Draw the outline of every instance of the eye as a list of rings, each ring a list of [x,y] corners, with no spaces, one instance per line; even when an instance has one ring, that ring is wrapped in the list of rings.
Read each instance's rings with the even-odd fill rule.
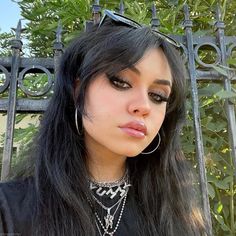
[[[113,87],[117,88],[118,89],[125,90],[131,88],[131,86],[128,82],[123,79],[117,77],[117,76],[113,76],[108,78]]]
[[[156,93],[150,92],[148,94],[152,101],[155,103],[159,104],[163,102],[168,102],[168,98],[169,99],[166,95],[160,93]]]

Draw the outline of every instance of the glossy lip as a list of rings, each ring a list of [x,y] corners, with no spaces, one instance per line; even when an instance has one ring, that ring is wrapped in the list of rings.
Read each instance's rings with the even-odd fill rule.
[[[119,126],[120,129],[124,132],[130,136],[138,138],[143,138],[145,137],[147,133],[147,129],[145,124],[143,123],[145,122],[139,121],[133,121],[129,122],[123,125]]]

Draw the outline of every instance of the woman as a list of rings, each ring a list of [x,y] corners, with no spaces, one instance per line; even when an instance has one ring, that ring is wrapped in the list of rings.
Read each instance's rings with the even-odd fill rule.
[[[83,34],[69,46],[62,57],[59,76],[55,87],[55,91],[41,125],[39,134],[31,153],[33,157],[29,176],[23,179],[1,184],[0,193],[0,204],[3,233],[18,233],[22,235],[90,235],[116,235],[120,236],[133,235],[187,236],[194,235],[203,235],[204,231],[203,219],[195,202],[190,172],[180,148],[180,140],[179,136],[185,113],[184,104],[185,84],[182,64],[174,41],[166,36],[158,32],[112,12],[106,11],[101,23],[89,32]]]

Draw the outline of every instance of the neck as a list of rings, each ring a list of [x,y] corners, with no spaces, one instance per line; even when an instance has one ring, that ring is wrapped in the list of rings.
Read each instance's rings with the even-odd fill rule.
[[[90,175],[92,179],[98,182],[112,182],[116,181],[122,177],[124,175],[126,167],[126,163],[124,158],[123,157],[120,161],[118,157],[115,161],[114,159],[112,160],[108,158],[110,157],[99,156],[101,155],[97,156],[93,155],[88,158],[88,167]]]
[[[87,148],[88,152],[87,165],[89,172],[90,175],[92,179],[98,182],[113,182],[118,180],[124,176],[126,168],[126,161],[127,157],[118,155],[112,153],[108,150],[100,150],[92,148]]]

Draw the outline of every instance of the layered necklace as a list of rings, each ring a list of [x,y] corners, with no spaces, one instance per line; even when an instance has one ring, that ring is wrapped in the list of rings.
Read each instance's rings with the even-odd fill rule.
[[[113,236],[117,230],[120,224],[121,219],[123,215],[129,189],[130,185],[131,187],[129,176],[128,169],[126,169],[124,176],[120,179],[114,182],[97,182],[94,180],[89,180],[90,187],[94,204],[88,199],[90,204],[94,211],[95,216],[96,226],[100,235],[101,236]]]

